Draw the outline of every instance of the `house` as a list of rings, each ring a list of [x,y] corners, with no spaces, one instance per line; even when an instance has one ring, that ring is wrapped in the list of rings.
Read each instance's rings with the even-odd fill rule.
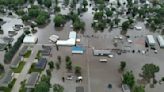
[[[20,56],[24,56],[24,55],[28,49],[28,46],[23,46],[19,53]]]
[[[45,58],[41,58],[41,60],[40,58],[36,64],[35,63],[35,68],[38,69],[44,69],[47,63],[47,59]]]
[[[20,56],[19,56],[15,58],[11,63],[10,67],[13,68],[17,68],[18,67],[20,62],[22,61],[22,57]]]
[[[12,81],[13,77],[13,72],[10,70],[6,72],[2,80],[0,85],[4,87],[8,87],[9,83]]]
[[[31,76],[29,77],[25,86],[27,88],[35,88],[35,84],[36,85],[39,78],[39,73],[37,72],[33,72],[29,75]]]
[[[42,45],[43,50],[40,50],[41,55],[44,56],[49,56],[51,53],[52,48],[53,47],[49,46]]]

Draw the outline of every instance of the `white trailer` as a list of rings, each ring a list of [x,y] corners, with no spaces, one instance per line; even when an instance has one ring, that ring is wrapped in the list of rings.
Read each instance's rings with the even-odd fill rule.
[[[162,36],[160,35],[158,35],[157,38],[159,45],[161,48],[164,48],[164,40]]]
[[[153,36],[154,35],[147,35],[146,38],[147,38],[147,42],[149,46],[155,46],[156,42]]]

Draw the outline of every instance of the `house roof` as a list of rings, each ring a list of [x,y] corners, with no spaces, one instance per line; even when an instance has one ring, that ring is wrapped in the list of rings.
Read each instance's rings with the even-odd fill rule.
[[[7,71],[2,80],[1,84],[5,86],[6,85],[7,85],[11,82],[12,78],[12,73],[14,73],[10,70],[8,71]]]
[[[23,46],[20,52],[19,51],[19,55],[24,55],[26,52],[28,48],[28,46]]]
[[[35,87],[35,86],[37,82],[39,77],[39,73],[37,72],[33,72],[29,75],[31,76],[29,77],[27,82],[26,85],[27,89],[29,87]]]
[[[35,64],[35,68],[40,69],[44,69],[46,65],[47,61],[47,59],[46,58],[42,58],[40,59],[39,59],[38,63]]]
[[[11,63],[11,67],[15,68],[15,66],[16,68],[21,60],[21,57],[19,56],[15,58]]]

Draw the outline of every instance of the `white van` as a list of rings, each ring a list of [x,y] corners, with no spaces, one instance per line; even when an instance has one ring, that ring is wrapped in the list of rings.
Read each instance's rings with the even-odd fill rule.
[[[106,63],[107,61],[107,59],[100,59],[99,62],[103,62]]]

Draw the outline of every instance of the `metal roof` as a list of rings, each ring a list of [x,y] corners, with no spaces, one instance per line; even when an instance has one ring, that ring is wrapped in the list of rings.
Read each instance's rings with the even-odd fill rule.
[[[111,54],[111,50],[93,50],[93,54],[96,55],[107,55]]]

